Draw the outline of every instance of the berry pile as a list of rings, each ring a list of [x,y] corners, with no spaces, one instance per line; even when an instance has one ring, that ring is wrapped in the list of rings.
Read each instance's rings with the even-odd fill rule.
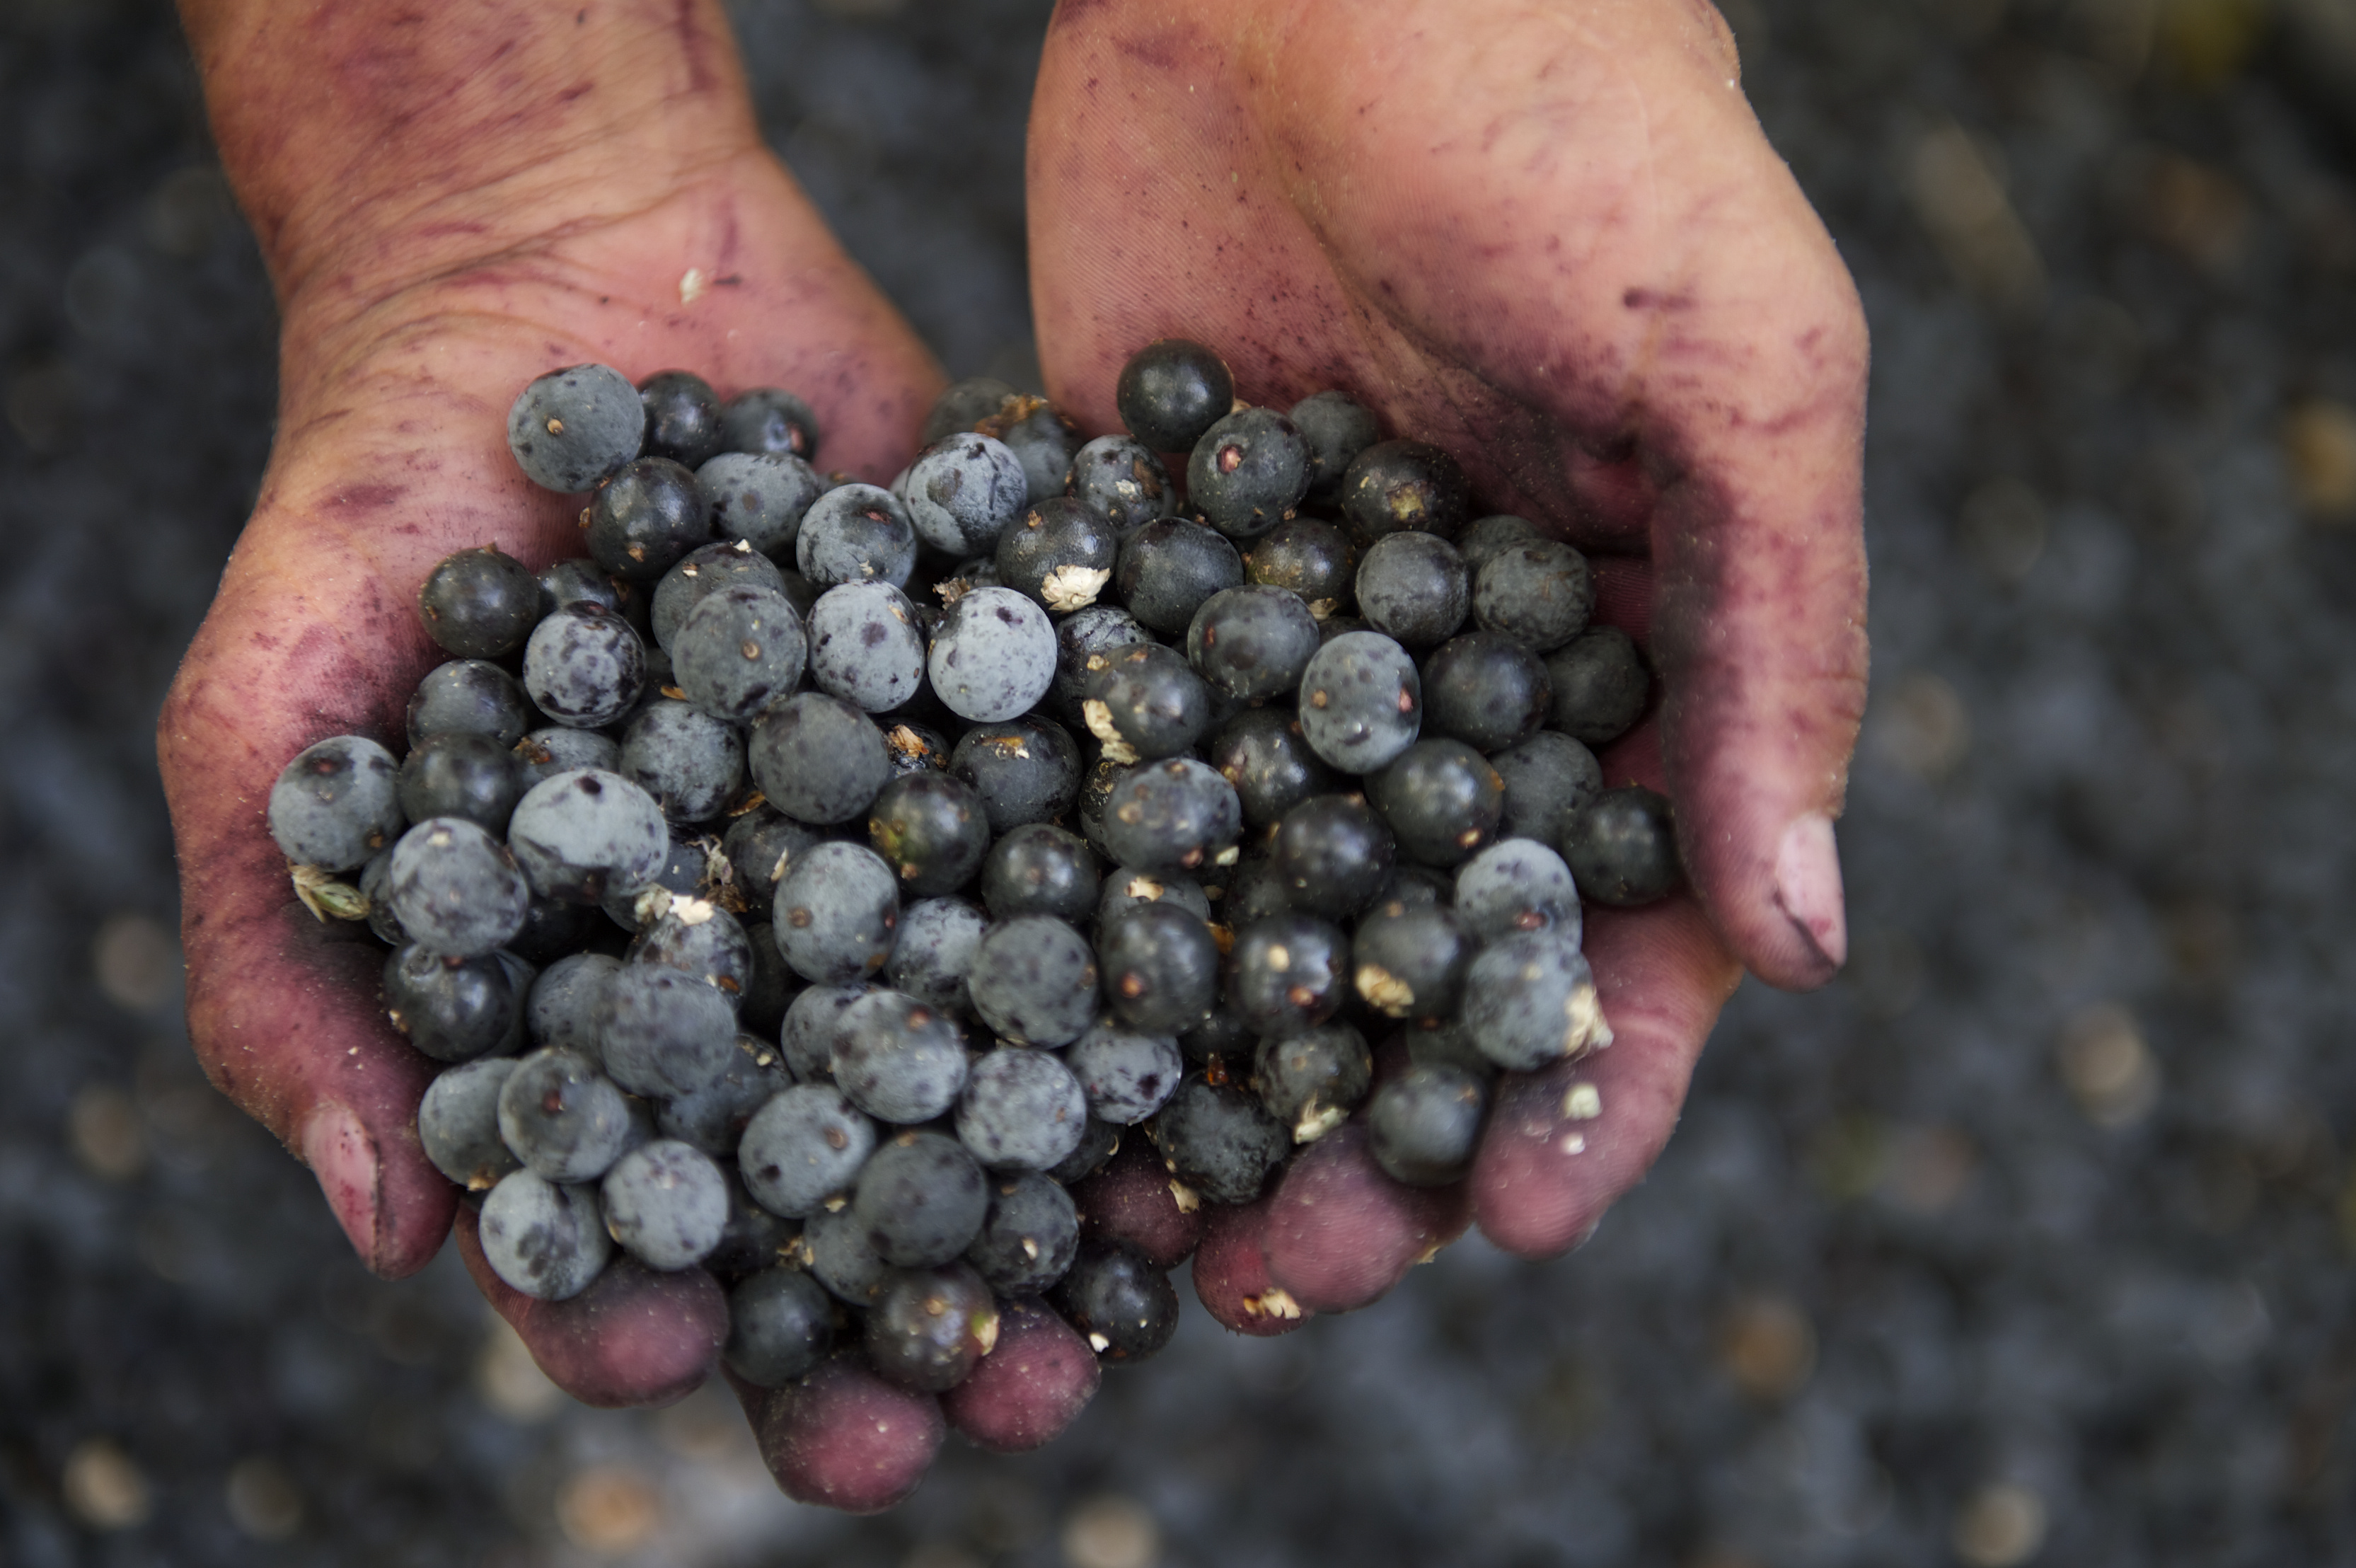
[[[418,595],[427,631],[449,654],[410,701],[405,758],[355,735],[320,741],[286,765],[268,809],[299,893],[322,917],[366,920],[385,942],[384,1005],[414,1047],[446,1064],[417,1112],[422,1147],[478,1201],[485,1257],[519,1292],[560,1300],[586,1289],[618,1248],[653,1270],[710,1269],[730,1290],[729,1367],[767,1388],[805,1376],[853,1336],[879,1375],[919,1391],[955,1388],[994,1345],[1002,1305],[1044,1296],[1108,1362],[1151,1356],[1176,1325],[1171,1270],[1201,1231],[1153,1222],[1268,1191],[1294,1152],[1362,1113],[1373,1157],[1401,1184],[1440,1187],[1466,1173],[1499,1071],[1530,1071],[1610,1043],[1581,942],[1581,902],[1647,903],[1679,876],[1667,802],[1643,788],[1605,789],[1594,754],[1645,708],[1651,680],[1625,635],[1594,626],[1589,563],[1518,517],[1472,518],[1468,481],[1446,452],[1381,435],[1370,412],[1330,391],[1281,412],[1237,404],[1227,368],[1201,344],[1169,339],[1138,353],[1117,387],[1126,434],[1084,441],[1051,404],[980,379],[943,394],[916,459],[889,489],[817,471],[818,420],[799,398],[764,388],[722,402],[699,377],[575,366],[535,380],[512,405],[509,446],[531,480],[588,499],[583,557],[535,572],[488,546],[441,562]],[[1276,1289],[1213,1312],[1292,1316]],[[1184,453],[1184,506],[1161,455]]]

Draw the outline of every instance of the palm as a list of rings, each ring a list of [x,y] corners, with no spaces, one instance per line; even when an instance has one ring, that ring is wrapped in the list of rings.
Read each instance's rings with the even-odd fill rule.
[[[1602,613],[1649,641],[1665,689],[1661,716],[1606,753],[1610,782],[1668,782],[1700,897],[1592,921],[1589,945],[1621,1047],[1574,1070],[1601,1089],[1605,1117],[1563,1134],[1564,1069],[1506,1090],[1472,1184],[1476,1215],[1503,1244],[1536,1252],[1569,1246],[1650,1162],[1665,1138],[1694,1058],[1742,961],[1782,984],[1820,982],[1838,960],[1839,935],[1786,906],[1756,829],[1827,809],[1855,728],[1862,672],[1862,561],[1856,536],[1863,343],[1854,296],[1823,232],[1731,86],[1730,49],[1703,6],[1665,27],[1650,4],[1471,7],[1417,0],[1196,5],[1179,17],[1112,1],[1058,13],[1034,104],[1030,167],[1034,295],[1049,389],[1092,428],[1117,426],[1110,392],[1120,362],[1144,341],[1181,334],[1217,345],[1247,401],[1281,406],[1320,387],[1342,387],[1374,406],[1390,430],[1438,442],[1461,455],[1483,498],[1601,553]]]
[[[402,1274],[430,1259],[447,1230],[455,1195],[424,1161],[410,1127],[429,1067],[391,1032],[374,1005],[376,951],[338,941],[290,902],[285,868],[261,820],[270,784],[288,757],[321,736],[352,731],[398,742],[407,693],[441,654],[423,635],[413,596],[433,563],[459,549],[492,542],[533,565],[579,553],[575,499],[534,489],[504,448],[505,409],[525,381],[556,365],[600,360],[636,376],[671,367],[697,369],[722,389],[782,384],[809,398],[825,425],[822,462],[872,478],[887,475],[937,382],[937,371],[901,322],[841,255],[775,161],[755,148],[629,218],[526,242],[368,304],[312,297],[287,311],[280,437],[254,513],[167,702],[159,725],[162,763],[182,856],[192,1036],[218,1083],[312,1162],[362,1254],[382,1273]],[[643,1367],[578,1369],[577,1390],[591,1398],[637,1398],[666,1373]],[[709,1364],[709,1344],[694,1348],[694,1376]]]

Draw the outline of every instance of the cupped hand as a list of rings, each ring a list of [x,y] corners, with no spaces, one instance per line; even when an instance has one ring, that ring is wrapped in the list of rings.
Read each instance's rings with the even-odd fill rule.
[[[506,449],[506,410],[525,383],[552,367],[603,360],[635,379],[669,367],[697,371],[722,391],[783,385],[814,403],[824,429],[819,466],[887,480],[940,382],[930,356],[830,238],[809,203],[760,142],[717,7],[610,6],[577,33],[572,7],[487,5],[426,17],[222,0],[187,11],[224,156],[270,263],[284,313],[278,434],[255,508],[161,714],[158,746],[181,866],[191,1037],[213,1081],[311,1165],[358,1252],[380,1275],[402,1276],[425,1264],[451,1230],[458,1194],[421,1152],[413,1115],[434,1068],[390,1027],[377,998],[381,950],[317,921],[296,903],[263,814],[273,779],[297,750],[329,735],[358,732],[401,748],[407,693],[442,655],[422,629],[415,593],[432,564],[455,551],[491,542],[533,566],[583,553],[575,520],[584,501],[531,486]],[[459,1238],[475,1274],[558,1383],[592,1404],[642,1403],[679,1396],[708,1375],[725,1328],[725,1304],[710,1276],[615,1266],[583,1297],[551,1305],[519,1296],[485,1270],[467,1213]]]
[[[1049,392],[1090,429],[1119,429],[1111,392],[1122,360],[1150,339],[1183,335],[1218,348],[1245,402],[1280,406],[1330,386],[1367,403],[1392,434],[1436,442],[1462,459],[1489,510],[1521,513],[1591,553],[1601,617],[1647,646],[1662,694],[1653,716],[1602,754],[1607,783],[1646,782],[1672,796],[1691,890],[1642,911],[1588,910],[1587,944],[1616,1044],[1588,1059],[1505,1080],[1468,1186],[1470,1217],[1503,1248],[1537,1257],[1575,1245],[1665,1146],[1703,1040],[1744,969],[1785,988],[1821,984],[1841,963],[1847,944],[1834,832],[1866,683],[1860,461],[1868,343],[1858,298],[1828,238],[1741,97],[1731,36],[1704,0],[1064,0],[1050,30],[1028,148],[1033,297]],[[1312,1310],[1362,1305],[1463,1224],[1466,1203],[1398,1188],[1352,1138],[1301,1162],[1258,1217],[1269,1277]]]

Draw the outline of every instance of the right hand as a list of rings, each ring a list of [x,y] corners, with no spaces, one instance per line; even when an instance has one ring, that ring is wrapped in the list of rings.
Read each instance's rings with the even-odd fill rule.
[[[187,12],[227,166],[262,244],[283,309],[279,428],[257,503],[162,711],[157,741],[181,867],[190,1036],[211,1080],[310,1165],[358,1253],[378,1274],[399,1278],[432,1259],[454,1223],[477,1278],[557,1383],[593,1405],[659,1402],[686,1393],[710,1372],[726,1326],[725,1299],[702,1271],[659,1275],[623,1262],[570,1303],[531,1302],[487,1273],[455,1188],[423,1157],[413,1116],[434,1068],[391,1028],[377,999],[380,950],[324,928],[296,903],[263,814],[274,777],[307,744],[345,732],[401,745],[408,693],[442,655],[423,631],[415,595],[432,565],[456,550],[492,542],[533,566],[580,553],[580,500],[531,486],[506,449],[506,411],[523,385],[550,368],[602,360],[636,378],[669,367],[697,371],[723,391],[777,384],[809,398],[823,421],[822,466],[888,481],[942,378],[911,331],[837,246],[804,195],[760,141],[718,6],[607,8],[579,35],[570,7],[490,5],[412,26],[378,12],[325,13],[268,0],[192,0]],[[779,1471],[796,1495],[867,1508],[912,1484],[938,1438],[937,1419],[873,1466],[841,1474],[824,1445]],[[860,1401],[886,1397],[869,1379],[796,1420],[832,1435],[860,1425]]]

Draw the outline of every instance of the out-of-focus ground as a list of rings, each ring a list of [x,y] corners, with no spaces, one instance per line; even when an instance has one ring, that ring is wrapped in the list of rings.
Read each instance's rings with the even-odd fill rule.
[[[778,1498],[723,1394],[650,1414],[574,1409],[490,1323],[451,1257],[393,1286],[359,1270],[305,1172],[205,1086],[178,1024],[173,867],[149,739],[154,711],[250,501],[269,444],[274,326],[263,276],[209,157],[189,62],[168,8],[141,0],[22,0],[0,8],[0,1560],[14,1564],[1519,1564],[2321,1563],[2354,1556],[2356,1050],[2356,6],[2330,0],[1734,0],[1749,91],[1858,273],[1877,338],[1869,475],[1876,678],[1843,837],[1856,959],[1826,993],[1737,996],[1659,1169],[1575,1256],[1523,1265],[1468,1240],[1376,1308],[1278,1342],[1232,1340],[1195,1310],[1157,1363],[1115,1373],[1078,1428],[1042,1453],[1003,1460],[952,1445],[918,1497],[890,1517],[846,1521]],[[1045,4],[745,0],[736,9],[769,135],[954,372],[1025,373],[1020,139]]]

